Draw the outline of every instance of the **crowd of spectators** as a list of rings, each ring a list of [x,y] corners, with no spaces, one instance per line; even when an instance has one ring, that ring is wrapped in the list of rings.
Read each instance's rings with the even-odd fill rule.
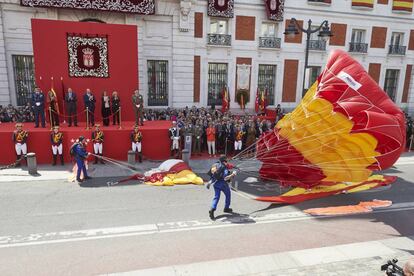
[[[4,106],[0,105],[0,122],[34,122],[34,112],[29,102],[27,105],[23,106],[16,107],[10,104],[6,106]]]
[[[265,116],[260,116],[248,114],[243,114],[237,115],[230,112],[222,113],[220,110],[214,109],[191,107],[187,107],[183,109],[175,109],[167,108],[164,110],[153,110],[149,109],[144,111],[144,118],[146,121],[157,120],[169,120],[174,121],[179,129],[181,144],[182,148],[186,136],[192,136],[192,150],[193,154],[200,154],[203,152],[208,151],[210,155],[221,153],[228,153],[230,154],[240,152],[240,148],[236,150],[235,142],[238,141],[241,146],[241,150],[252,145],[261,134],[269,130],[273,129],[276,123],[283,115],[282,111],[279,106],[276,118],[269,118]],[[214,137],[208,138],[208,128],[214,128]],[[211,143],[213,138],[214,149],[208,148],[208,139]]]

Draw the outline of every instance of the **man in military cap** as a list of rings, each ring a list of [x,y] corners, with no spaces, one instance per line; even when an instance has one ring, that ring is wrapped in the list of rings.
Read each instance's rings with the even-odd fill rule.
[[[203,130],[199,122],[194,126],[193,138],[194,140],[193,147],[194,145],[194,154],[202,155],[201,154],[201,146],[202,140]]]
[[[214,213],[217,207],[220,197],[222,191],[225,195],[225,204],[224,213],[231,213],[234,211],[230,208],[231,200],[231,191],[228,183],[226,183],[232,179],[237,173],[229,171],[231,167],[228,163],[227,157],[225,155],[221,155],[217,163],[213,164],[208,174],[211,178],[207,186],[209,190],[211,183],[214,188],[215,195],[212,202],[211,208],[209,211],[209,215],[210,219],[214,220],[215,218]]]
[[[100,163],[103,164],[104,164],[104,162],[102,158],[103,149],[104,135],[103,131],[101,130],[100,129],[100,124],[96,124],[95,127],[95,131],[92,132],[92,139],[95,157],[94,165],[95,164],[97,164],[99,159]],[[98,154],[100,156],[102,156],[99,158],[98,158]]]
[[[59,126],[54,126],[51,135],[52,152],[53,156],[53,161],[52,165],[55,166],[56,164],[57,159],[57,155],[59,154],[60,160],[62,166],[64,165],[63,150],[63,144],[62,146],[63,138],[63,133],[59,131]]]
[[[171,140],[171,156],[177,156],[179,151],[180,145],[180,130],[177,125],[176,121],[172,121],[173,125],[169,130],[169,136]]]
[[[132,96],[132,100],[134,109],[135,117],[135,124],[143,126],[143,120],[144,116],[143,114],[144,104],[142,94],[141,96],[138,90],[135,90],[133,95]]]
[[[41,88],[36,87],[35,89],[35,93],[33,93],[32,98],[32,105],[34,110],[35,122],[35,128],[39,128],[39,118],[40,116],[42,128],[45,128],[45,114],[44,110],[45,106],[45,98],[43,92],[39,89]]]
[[[77,182],[84,182],[81,178],[81,174],[83,171],[84,178],[85,180],[90,179],[92,178],[88,176],[86,168],[85,161],[87,158],[89,154],[86,150],[85,147],[85,138],[82,136],[80,136],[77,141],[72,145],[71,149],[71,153],[75,158],[77,165],[77,174],[76,178]]]
[[[24,158],[26,158],[27,150],[27,144],[26,144],[28,136],[28,132],[24,130],[23,129],[23,125],[22,123],[18,123],[15,125],[16,129],[13,133],[13,142],[15,143],[16,159],[16,166],[20,166],[21,164],[22,154]]]
[[[136,152],[134,153],[136,154],[138,153],[139,162],[142,163],[142,140],[143,136],[140,130],[138,125],[135,125],[134,128],[135,129],[131,132],[130,137],[132,144],[132,151]]]

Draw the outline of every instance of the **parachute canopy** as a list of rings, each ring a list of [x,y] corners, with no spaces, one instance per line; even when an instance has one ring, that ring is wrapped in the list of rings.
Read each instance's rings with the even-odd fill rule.
[[[404,149],[405,139],[405,121],[403,113],[388,96],[368,74],[361,65],[346,53],[340,50],[335,50],[330,55],[326,67],[313,85],[308,91],[297,108],[279,121],[273,131],[261,137],[257,144],[257,150],[256,157],[263,163],[259,172],[262,178],[280,181],[282,185],[289,185],[307,188],[322,184],[365,181],[371,176],[373,170],[380,170],[387,169],[395,163]]]

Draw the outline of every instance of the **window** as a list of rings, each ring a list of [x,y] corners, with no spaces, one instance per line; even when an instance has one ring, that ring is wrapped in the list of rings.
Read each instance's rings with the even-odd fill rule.
[[[275,23],[271,23],[263,22],[261,26],[261,37],[276,37],[277,30],[276,25]]]
[[[352,31],[352,35],[351,42],[354,43],[364,43],[365,41],[365,30],[357,29],[353,29]]]
[[[222,92],[225,87],[227,87],[228,73],[228,65],[224,63],[209,63],[208,66],[208,105],[222,105]]]
[[[147,64],[148,82],[148,106],[168,106],[168,61],[147,60]]]
[[[227,21],[225,20],[215,19],[211,19],[210,24],[210,33],[213,34],[227,34]]]
[[[307,69],[309,70],[309,75],[308,82],[309,80],[308,87],[309,89],[314,83],[317,79],[321,72],[321,67],[319,66],[311,66]]]
[[[322,37],[318,36],[319,32],[320,31],[316,32],[315,32],[310,35],[310,40],[323,40]],[[318,29],[320,27],[318,26],[311,26],[311,29],[314,30]]]
[[[384,89],[390,98],[394,101],[395,101],[395,98],[397,90],[399,75],[399,70],[389,69],[387,69],[386,72],[385,82],[384,85]]]
[[[266,91],[267,93],[267,98],[268,104],[273,105],[275,100],[275,91],[276,69],[276,65],[270,65],[261,64],[259,65],[258,80],[258,87],[260,91]]]
[[[14,74],[16,97],[18,106],[26,105],[30,100],[35,87],[35,82],[34,61],[33,56],[17,55],[12,55]]]
[[[402,46],[403,44],[404,33],[397,32],[393,32],[391,38],[391,42],[390,44],[394,46]]]

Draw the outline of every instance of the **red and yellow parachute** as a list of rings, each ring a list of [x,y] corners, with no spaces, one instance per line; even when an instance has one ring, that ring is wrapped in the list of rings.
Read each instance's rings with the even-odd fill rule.
[[[319,185],[332,185],[339,182],[363,182],[368,180],[374,170],[382,170],[391,167],[396,161],[404,149],[405,139],[405,121],[403,112],[398,108],[388,96],[368,74],[360,64],[343,51],[337,50],[330,55],[326,67],[315,83],[308,91],[298,107],[278,122],[273,132],[264,135],[257,143],[257,159],[263,162],[260,172],[261,178],[276,180],[283,185],[302,187],[307,189]]]

